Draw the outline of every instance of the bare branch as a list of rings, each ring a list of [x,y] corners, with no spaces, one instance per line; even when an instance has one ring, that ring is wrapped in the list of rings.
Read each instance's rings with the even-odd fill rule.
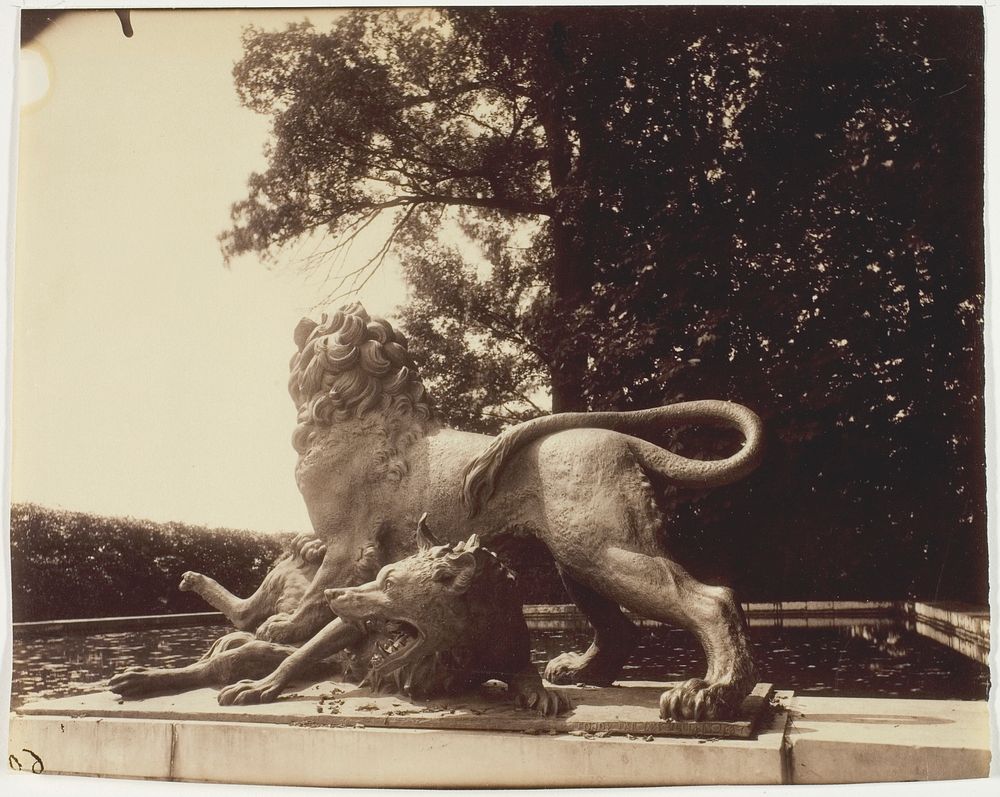
[[[493,90],[506,96],[530,96],[528,88],[512,84],[500,84],[489,81],[467,81],[446,89],[431,91],[424,95],[407,97],[401,102],[394,105],[395,109],[404,109],[424,104],[444,101],[455,98],[469,92],[485,90]]]
[[[526,395],[522,393],[517,394],[521,400],[528,404],[542,415],[548,415],[552,413],[540,407],[534,402]]]
[[[551,216],[553,211],[549,204],[513,198],[483,197],[453,196],[434,194],[424,194],[419,197],[419,201],[438,203],[450,205],[465,205],[509,212],[521,215],[536,215]]]
[[[399,220],[395,223],[391,232],[375,255],[368,259],[364,265],[341,277],[336,287],[328,294],[326,298],[312,309],[316,309],[326,304],[331,304],[360,291],[377,271],[381,266],[389,252],[397,236],[409,220],[420,203],[414,203],[408,207]],[[337,293],[352,275],[355,279],[351,288],[341,293]],[[361,283],[357,285],[357,278],[367,270],[368,271]]]

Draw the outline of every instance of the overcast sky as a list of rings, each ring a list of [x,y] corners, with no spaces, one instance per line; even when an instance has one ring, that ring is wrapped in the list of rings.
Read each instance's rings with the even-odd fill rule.
[[[290,254],[286,267],[267,270],[249,256],[224,269],[216,237],[227,225],[230,203],[242,197],[248,173],[261,167],[269,122],[238,105],[230,70],[241,54],[240,35],[245,24],[277,29],[306,15],[324,29],[335,11],[141,11],[132,12],[133,38],[125,38],[112,11],[76,13],[61,17],[22,52],[22,103],[20,142],[15,271],[12,499],[92,512],[269,530],[309,528],[293,476],[295,456],[289,441],[296,414],[285,388],[293,327],[331,288],[293,267],[309,247]],[[360,297],[371,313],[391,317],[405,293],[392,262],[370,281]],[[366,260],[375,241],[355,247],[346,268]]]

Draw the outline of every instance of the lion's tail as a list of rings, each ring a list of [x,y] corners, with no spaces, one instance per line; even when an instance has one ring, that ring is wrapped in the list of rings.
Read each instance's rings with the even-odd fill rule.
[[[534,419],[508,429],[496,437],[486,449],[469,463],[464,472],[463,502],[472,518],[493,495],[499,477],[510,458],[527,445],[545,436],[570,429],[597,428],[625,433],[645,440],[669,428],[689,425],[720,426],[738,429],[746,441],[740,451],[723,460],[699,460],[687,458],[664,449],[656,449],[656,456],[646,458],[648,464],[678,486],[706,488],[730,484],[749,474],[758,464],[762,450],[763,432],[761,420],[753,411],[737,403],[715,400],[698,400],[632,412],[563,413]]]

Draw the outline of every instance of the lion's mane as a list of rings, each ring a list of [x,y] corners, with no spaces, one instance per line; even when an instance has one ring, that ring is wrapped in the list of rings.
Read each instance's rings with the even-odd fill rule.
[[[435,420],[434,409],[407,348],[406,338],[383,319],[370,317],[359,302],[343,306],[331,315],[324,313],[318,323],[308,318],[301,319],[293,335],[298,349],[290,363],[289,391],[298,411],[297,423],[292,442],[296,451],[302,455],[309,450],[316,433],[337,423],[378,413],[383,419],[389,448],[381,453],[388,471],[401,475],[406,469],[400,453]]]

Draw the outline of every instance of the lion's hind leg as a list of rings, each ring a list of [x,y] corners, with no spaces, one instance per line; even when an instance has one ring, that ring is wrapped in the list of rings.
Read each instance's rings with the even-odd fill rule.
[[[643,616],[680,626],[694,633],[707,654],[707,671],[703,679],[692,679],[662,694],[660,704],[661,717],[675,719],[719,719],[732,716],[755,684],[756,674],[744,616],[732,590],[703,584],[692,577],[679,565],[663,557],[610,546],[603,551],[599,578],[601,593]]]
[[[331,655],[354,645],[362,639],[363,633],[360,628],[336,618],[325,626],[320,632],[290,655],[280,661],[278,666],[260,674],[255,678],[245,678],[224,688],[220,693],[218,699],[221,705],[273,702],[291,682],[313,673],[329,670],[329,663],[325,660]],[[277,649],[285,646],[272,645]],[[260,642],[264,646],[272,643]]]
[[[240,631],[249,631],[255,629],[260,622],[270,615],[282,591],[283,573],[279,570],[281,562],[277,567],[268,573],[261,585],[253,595],[246,599],[242,599],[233,594],[213,579],[200,573],[189,571],[184,573],[179,586],[180,591],[193,591],[214,608],[219,611]]]
[[[607,686],[614,681],[634,649],[640,636],[640,631],[622,612],[618,604],[604,597],[573,578],[560,567],[560,575],[571,598],[582,611],[594,630],[593,642],[584,653],[565,652],[549,661],[545,670],[545,678],[552,683],[565,684],[585,683],[590,685]]]

